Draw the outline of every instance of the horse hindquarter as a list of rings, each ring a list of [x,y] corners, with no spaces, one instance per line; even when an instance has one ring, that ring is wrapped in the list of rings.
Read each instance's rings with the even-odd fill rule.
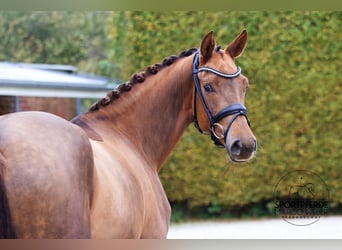
[[[4,116],[0,118],[0,151],[3,156],[1,167],[3,178],[3,187],[6,192],[1,191],[3,197],[7,198],[10,217],[6,219],[12,222],[14,232],[18,238],[90,238],[90,217],[89,213],[91,196],[93,163],[91,147],[85,134],[78,128],[65,120],[50,114],[39,112],[24,112]]]
[[[5,239],[16,238],[16,237],[11,220],[10,211],[8,206],[8,202],[5,185],[4,182],[4,173],[7,167],[6,164],[5,160],[1,153],[0,154],[0,239]]]

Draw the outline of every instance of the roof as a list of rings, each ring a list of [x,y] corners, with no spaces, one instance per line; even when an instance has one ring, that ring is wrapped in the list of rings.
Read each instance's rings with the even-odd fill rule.
[[[94,75],[84,74],[77,73],[75,67],[67,65],[35,64],[20,63],[0,62],[0,95],[7,96],[29,96],[52,97],[85,98],[100,98],[105,96],[105,94],[115,86],[114,82],[108,78]]]

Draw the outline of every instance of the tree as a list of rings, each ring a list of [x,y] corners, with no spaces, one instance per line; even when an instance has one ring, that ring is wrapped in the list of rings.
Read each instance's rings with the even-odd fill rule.
[[[0,60],[4,61],[19,62],[61,64],[68,64],[76,66],[82,71],[101,74],[110,75],[110,66],[108,62],[108,41],[106,35],[109,28],[107,24],[110,13],[104,12],[0,12],[0,35],[2,38],[0,41]]]

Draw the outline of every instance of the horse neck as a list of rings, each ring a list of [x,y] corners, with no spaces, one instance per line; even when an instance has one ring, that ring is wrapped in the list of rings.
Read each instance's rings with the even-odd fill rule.
[[[173,64],[161,70],[156,74],[150,76],[142,83],[134,85],[130,91],[122,94],[119,99],[104,107],[97,111],[87,113],[95,117],[95,124],[104,123],[107,128],[110,127],[111,134],[102,135],[104,140],[117,135],[123,136],[131,142],[139,153],[143,156],[152,167],[159,171],[162,165],[165,161],[186,128],[191,123],[193,116],[192,105],[194,88],[192,78],[192,56],[179,59]],[[115,143],[115,140],[111,140]]]

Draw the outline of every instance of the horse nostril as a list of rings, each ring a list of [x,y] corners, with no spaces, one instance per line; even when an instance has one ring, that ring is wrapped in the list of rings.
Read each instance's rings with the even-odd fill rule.
[[[254,140],[254,146],[253,151],[256,152],[257,148],[257,142],[258,141]]]
[[[231,149],[231,153],[234,155],[240,155],[242,147],[242,144],[240,140],[236,140],[233,144],[232,142]]]

